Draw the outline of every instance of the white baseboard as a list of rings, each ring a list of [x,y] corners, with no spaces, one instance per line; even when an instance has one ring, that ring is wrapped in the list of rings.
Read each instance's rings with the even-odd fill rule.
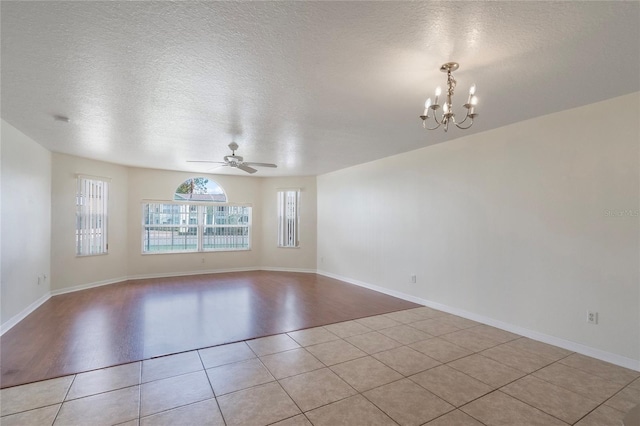
[[[584,345],[579,343],[531,330],[470,312],[389,289],[327,272],[318,270],[318,274],[363,287],[382,293],[426,306],[498,328],[526,337],[591,357],[640,372],[640,361]]]
[[[273,267],[263,266],[259,268],[259,270],[277,272],[286,272],[307,273],[311,273],[315,274],[317,272],[316,269],[293,268]]]
[[[90,283],[78,285],[75,286],[51,291],[51,296],[55,296],[74,292],[101,286],[119,283],[127,280],[127,277],[120,277],[118,278],[106,280]]]
[[[14,316],[1,325],[0,330],[0,335],[2,335],[9,330],[34,311],[45,302],[50,299],[52,293],[48,292],[42,296],[19,313]]]

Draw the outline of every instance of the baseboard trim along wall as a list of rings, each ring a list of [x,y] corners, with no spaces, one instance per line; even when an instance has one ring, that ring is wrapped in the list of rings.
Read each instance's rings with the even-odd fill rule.
[[[324,271],[318,270],[317,274],[325,276],[392,296],[436,309],[465,318],[488,325],[545,343],[552,345],[633,370],[640,371],[640,361],[629,358],[567,340],[517,326],[487,317],[403,293],[349,278],[341,276]]]
[[[51,293],[49,291],[27,307],[22,311],[11,318],[1,325],[0,330],[0,335],[2,335],[21,321],[34,311],[51,297]]]

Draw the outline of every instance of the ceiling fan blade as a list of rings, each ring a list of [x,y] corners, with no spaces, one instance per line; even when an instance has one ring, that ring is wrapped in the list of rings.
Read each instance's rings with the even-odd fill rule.
[[[221,164],[223,165],[228,163],[224,162],[214,161],[202,160],[188,160],[185,162],[192,163],[204,163],[217,164]]]
[[[250,162],[245,162],[242,164],[253,166],[262,167],[266,167],[277,168],[277,166],[276,164],[268,163]]]
[[[242,170],[248,173],[252,174],[256,172],[257,172],[257,170],[253,168],[248,166],[244,163],[237,165],[237,168]]]

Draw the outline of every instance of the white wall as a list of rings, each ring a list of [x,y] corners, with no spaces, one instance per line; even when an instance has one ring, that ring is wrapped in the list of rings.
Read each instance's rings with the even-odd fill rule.
[[[340,277],[371,284],[512,325],[594,348],[631,360],[640,360],[639,223],[639,93],[549,115],[343,170],[318,177],[318,269]],[[586,310],[599,311],[599,325],[586,324]],[[617,212],[631,210],[632,216],[610,217],[606,211]],[[411,284],[410,275],[417,274],[417,284]]]
[[[316,270],[316,251],[317,247],[316,234],[317,223],[316,216],[316,176],[304,177],[268,178],[262,180],[262,194],[261,205],[263,210],[262,223],[262,236],[261,265],[266,268],[278,268],[312,270]],[[277,233],[278,229],[277,214],[277,191],[284,188],[300,188],[300,211],[299,236],[300,246],[296,248],[281,248],[277,247],[278,238]]]
[[[75,287],[117,281],[127,277],[127,241],[128,227],[127,215],[128,169],[122,166],[53,152],[53,160],[51,201],[53,225],[52,230],[52,291],[59,291]],[[111,178],[109,195],[108,254],[95,256],[76,256],[75,230],[77,178],[78,174]]]
[[[48,295],[50,289],[51,241],[51,173],[52,161],[50,152],[42,147],[2,119],[1,126],[1,191],[2,197],[1,216],[1,321],[4,326],[17,320],[16,316],[32,305]],[[37,279],[41,277],[39,285]]]

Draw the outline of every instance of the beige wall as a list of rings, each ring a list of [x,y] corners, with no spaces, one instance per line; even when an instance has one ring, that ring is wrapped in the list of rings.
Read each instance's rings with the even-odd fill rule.
[[[0,144],[1,170],[0,176],[2,200],[0,216],[1,220],[1,320],[3,327],[12,321],[26,308],[47,296],[50,290],[51,262],[51,170],[52,164],[51,153],[2,119]]]
[[[127,258],[128,254],[127,239],[128,228],[127,213],[128,169],[122,166],[53,152],[52,188],[51,195],[52,219],[53,223],[52,232],[52,290],[56,291],[81,286],[123,279],[127,276]],[[75,248],[75,226],[77,178],[78,174],[110,178],[108,240],[108,255],[76,257]]]
[[[540,333],[553,336],[633,360],[640,360],[639,223],[639,93],[546,116],[482,133],[466,136],[444,143],[318,177],[318,269],[342,277],[375,285]],[[599,312],[600,324],[593,326],[586,323],[587,309]],[[632,216],[611,217],[607,214],[631,210]],[[417,275],[417,283],[411,284],[410,275]]]
[[[238,176],[197,174],[150,169],[133,168],[129,170],[129,193],[128,226],[130,231],[128,242],[128,270],[130,276],[149,276],[161,274],[202,272],[218,270],[253,268],[259,266],[262,232],[261,214],[263,210],[260,204],[261,196],[261,178]],[[217,183],[225,190],[229,203],[244,203],[252,205],[252,248],[248,251],[142,255],[142,200],[152,200],[171,201],[176,188],[187,179],[196,176],[204,176]]]
[[[266,268],[282,268],[311,270],[316,271],[316,249],[317,245],[316,236],[316,176],[306,177],[269,178],[262,180],[262,194],[261,205],[263,209],[262,226],[262,236],[261,265]],[[277,248],[278,239],[277,234],[278,229],[277,214],[277,190],[282,189],[289,189],[296,188],[300,189],[300,211],[299,236],[300,246],[296,248]]]

